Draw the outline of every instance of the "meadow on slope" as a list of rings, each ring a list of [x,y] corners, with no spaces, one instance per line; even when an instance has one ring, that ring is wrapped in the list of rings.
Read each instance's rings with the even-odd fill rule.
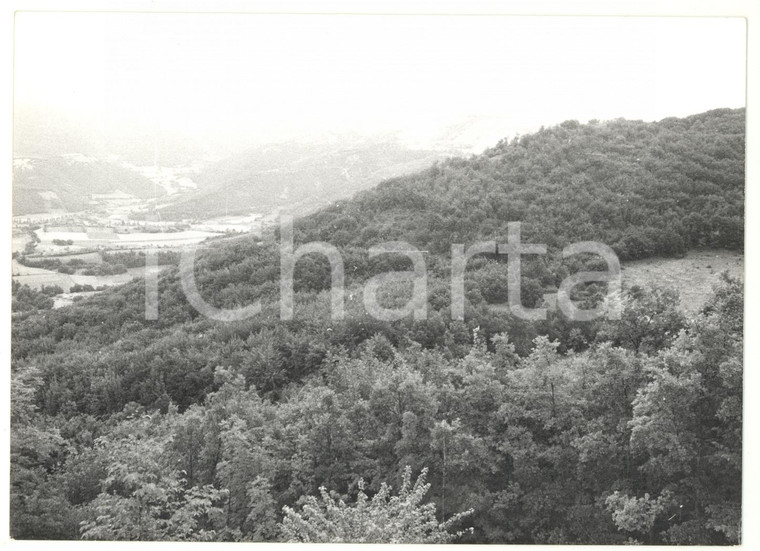
[[[743,279],[744,259],[742,252],[717,249],[689,251],[684,258],[652,258],[626,262],[621,266],[623,284],[628,287],[636,285],[644,287],[655,286],[669,287],[678,291],[680,298],[680,307],[687,312],[695,312],[704,305],[723,271],[727,271],[730,276]]]

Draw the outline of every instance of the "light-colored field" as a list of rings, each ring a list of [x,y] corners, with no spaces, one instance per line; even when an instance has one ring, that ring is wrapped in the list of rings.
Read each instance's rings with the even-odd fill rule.
[[[92,264],[100,264],[103,262],[102,257],[100,252],[85,252],[81,253],[65,254],[55,256],[62,262],[66,263],[71,260],[77,259]]]
[[[29,236],[27,234],[23,234],[17,235],[14,233],[11,243],[11,252],[23,252],[26,245],[30,240]]]
[[[181,242],[196,243],[217,234],[212,232],[192,230],[178,232],[156,233],[140,233],[118,234],[120,244],[131,243],[146,243],[159,245],[165,243],[176,243]]]
[[[86,232],[44,231],[37,229],[36,233],[40,240],[36,250],[45,253],[55,253],[67,250],[74,252],[95,247],[102,247],[108,249],[130,249],[180,247],[199,243],[209,237],[217,235],[221,232],[192,230],[177,232],[153,233],[146,232],[126,233],[112,233],[111,231],[90,229]],[[74,245],[61,246],[53,244],[53,240],[72,240]]]
[[[47,225],[45,231],[48,234],[52,234],[56,232],[65,232],[84,233],[85,231],[84,226],[72,225]]]
[[[12,276],[13,280],[19,283],[27,285],[32,288],[39,289],[43,286],[48,286],[57,285],[67,291],[76,283],[70,275],[40,268],[30,267],[22,265],[13,259],[11,263],[12,267]]]
[[[695,312],[703,306],[712,292],[713,286],[718,282],[721,272],[727,270],[730,276],[743,278],[743,254],[734,251],[718,250],[690,251],[683,259],[665,258],[658,258],[627,262],[622,265],[622,282],[624,289],[636,285],[647,287],[657,286],[674,289],[679,293],[681,309],[686,312]],[[506,313],[511,312],[508,303],[489,304],[489,310]],[[554,305],[550,302],[548,308],[554,309]]]
[[[111,240],[115,241],[119,239],[113,230],[114,229],[108,228],[102,229],[87,229],[87,238],[91,240]]]
[[[83,231],[82,232],[66,231],[47,231],[37,230],[35,233],[42,243],[52,242],[54,240],[64,240],[83,241],[88,239],[87,233]]]
[[[93,248],[93,244],[90,241],[86,246],[83,240],[79,245],[56,245],[50,242],[44,243],[38,243],[35,249],[35,253],[52,256],[65,255],[69,255],[72,257],[85,253]]]
[[[690,251],[683,259],[658,258],[624,263],[622,267],[622,280],[625,288],[633,285],[650,286],[656,285],[675,289],[680,295],[682,309],[689,312],[697,311],[705,302],[711,293],[713,285],[718,281],[720,273],[726,269],[731,276],[743,278],[744,262],[742,253],[723,250],[705,250],[701,251]]]
[[[260,235],[262,226],[262,216],[259,214],[251,214],[249,215],[241,215],[218,217],[206,220],[192,226],[193,230],[223,233],[227,231],[242,232],[252,232],[256,235]]]
[[[21,276],[40,275],[44,275],[50,273],[55,273],[48,270],[41,268],[31,267],[20,264],[16,259],[12,259],[11,263],[12,273],[13,276]]]
[[[36,289],[46,286],[58,285],[68,293],[71,287],[76,284],[83,285],[90,285],[94,287],[119,285],[130,281],[135,278],[143,278],[146,271],[144,267],[129,268],[127,273],[107,276],[93,276],[74,274],[64,274],[54,271],[38,268],[24,266],[13,260],[12,265],[12,274],[15,281]],[[151,269],[152,273],[160,272],[165,266],[159,266]]]
[[[84,215],[86,214],[80,211],[76,212],[66,212],[61,209],[53,209],[53,212],[48,212],[33,214],[29,214],[13,216],[12,220],[14,224],[47,223],[62,223],[66,220],[72,220]]]
[[[55,309],[59,308],[73,304],[74,300],[78,297],[82,297],[83,298],[95,295],[102,291],[93,291],[91,292],[69,293],[64,293],[53,297],[54,302],[53,307]]]

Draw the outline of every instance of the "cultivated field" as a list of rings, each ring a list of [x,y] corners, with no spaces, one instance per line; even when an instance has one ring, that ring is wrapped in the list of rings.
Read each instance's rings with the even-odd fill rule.
[[[86,232],[43,231],[39,230],[35,232],[41,241],[37,247],[38,251],[45,253],[60,252],[67,250],[74,251],[96,247],[102,247],[108,249],[137,248],[150,248],[179,247],[198,243],[211,236],[220,235],[216,232],[191,230],[176,232],[155,233],[145,232],[139,232],[123,234],[90,230]],[[53,244],[53,240],[73,241],[73,245],[62,246]]]
[[[23,252],[26,245],[30,240],[28,235],[24,233],[17,233],[15,230],[12,237],[11,246],[11,252]]]
[[[14,280],[20,283],[36,289],[46,286],[58,285],[68,293],[71,287],[76,284],[83,285],[90,285],[94,287],[120,285],[128,282],[135,278],[143,278],[145,271],[144,267],[131,268],[124,274],[101,276],[92,276],[76,274],[65,274],[41,268],[29,267],[20,264],[14,259],[12,263],[12,275]],[[166,266],[158,266],[152,270],[159,271]]]
[[[190,230],[185,231],[156,233],[150,232],[118,233],[97,230],[92,228],[87,231],[47,231],[39,230],[35,232],[40,240],[36,247],[36,252],[46,255],[54,255],[70,253],[74,254],[91,251],[95,249],[108,250],[137,250],[151,248],[177,248],[197,244],[209,237],[221,235],[219,232]],[[73,243],[64,245],[54,243],[54,239]],[[17,246],[14,240],[14,250],[18,247],[23,251],[23,245],[20,240]]]

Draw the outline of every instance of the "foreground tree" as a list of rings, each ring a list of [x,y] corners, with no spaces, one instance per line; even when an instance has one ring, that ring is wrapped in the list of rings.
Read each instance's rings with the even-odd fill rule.
[[[647,489],[671,495],[667,522],[653,525],[664,542],[674,544],[739,544],[741,539],[742,457],[742,379],[743,329],[741,311],[743,300],[742,283],[724,276],[711,300],[669,349],[659,351],[648,367],[650,381],[640,389],[633,403],[633,417],[630,422],[632,450],[641,462],[639,469],[645,478]]]
[[[401,488],[397,496],[391,496],[391,487],[383,483],[378,493],[370,499],[364,491],[363,479],[358,480],[359,492],[355,503],[349,504],[330,495],[324,487],[320,487],[321,501],[314,496],[302,497],[303,505],[300,513],[286,506],[282,509],[285,515],[281,527],[284,538],[293,542],[409,543],[447,543],[463,533],[450,533],[449,529],[458,521],[471,514],[472,510],[457,514],[443,523],[436,521],[434,503],[421,504],[430,486],[425,480],[427,469],[423,469],[416,482],[411,485],[411,467],[406,467]]]

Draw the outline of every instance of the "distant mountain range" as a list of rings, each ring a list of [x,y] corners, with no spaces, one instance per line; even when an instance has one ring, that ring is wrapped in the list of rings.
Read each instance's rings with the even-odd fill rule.
[[[142,200],[156,198],[160,200],[158,208],[162,220],[205,219],[231,214],[258,212],[267,213],[275,209],[285,209],[297,214],[304,214],[380,182],[385,179],[420,170],[445,157],[444,152],[410,149],[398,143],[366,141],[352,145],[334,141],[329,143],[315,144],[292,142],[256,148],[228,157],[209,166],[193,178],[198,189],[167,196],[165,189],[130,165],[77,153],[36,157],[18,157],[14,159],[13,194],[13,215],[73,212],[85,209],[93,195],[119,191]]]
[[[142,199],[161,198],[155,205],[162,220],[203,219],[238,213],[267,213],[284,208],[295,214],[306,214],[390,178],[416,172],[448,157],[479,152],[502,136],[520,130],[514,121],[500,117],[472,116],[459,120],[441,122],[418,132],[400,131],[374,135],[335,133],[302,136],[295,140],[240,149],[242,144],[223,143],[217,138],[201,141],[178,135],[170,130],[130,125],[104,126],[102,121],[82,120],[61,113],[18,108],[14,124],[14,170],[13,209],[15,215],[82,210],[92,194],[121,191]],[[148,173],[135,167],[164,167],[179,169],[205,163],[206,169],[192,177],[198,188],[167,196],[160,183]]]

